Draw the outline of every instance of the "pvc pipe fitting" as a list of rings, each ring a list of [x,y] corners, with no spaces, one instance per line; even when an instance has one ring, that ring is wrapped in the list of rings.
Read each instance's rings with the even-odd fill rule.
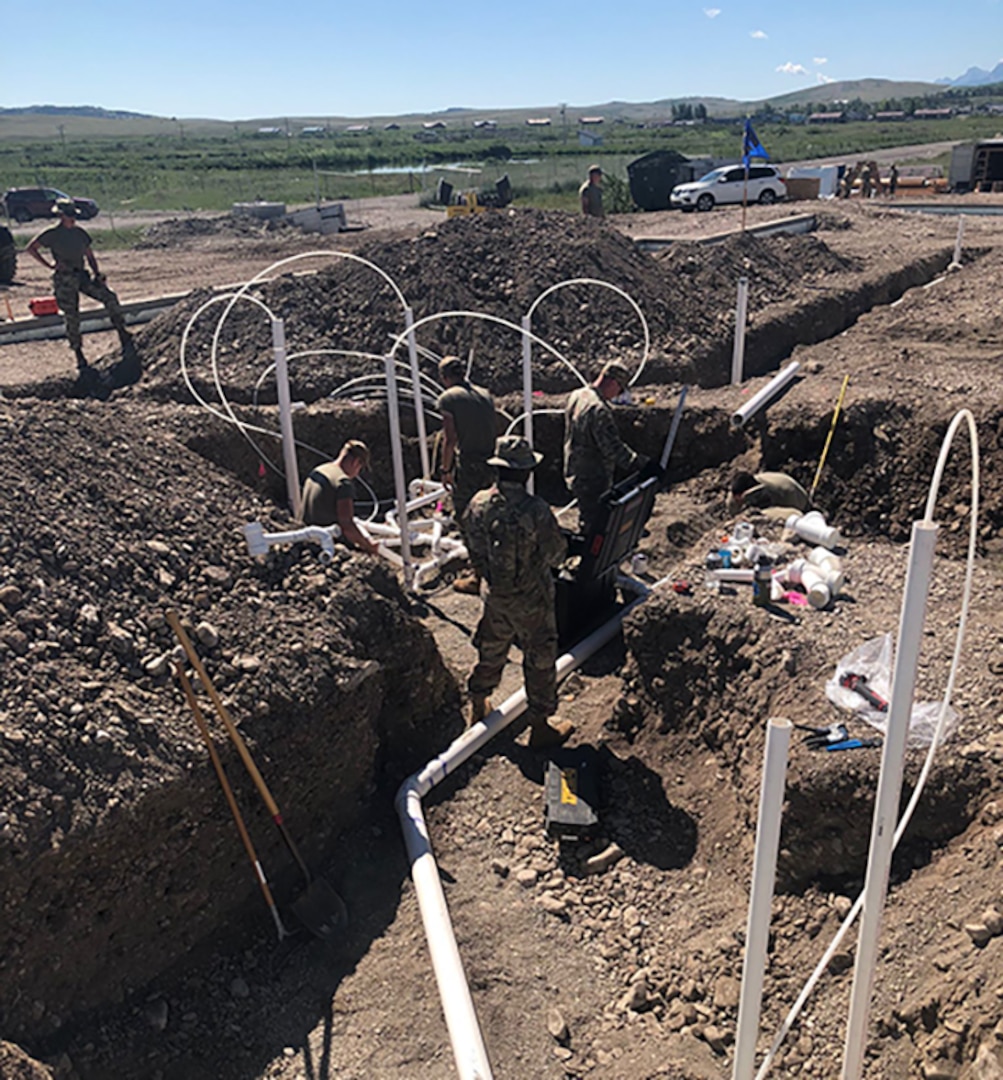
[[[842,545],[841,536],[837,528],[827,525],[824,517],[819,511],[812,511],[803,515],[793,513],[786,519],[785,524],[787,528],[806,541],[830,549]]]

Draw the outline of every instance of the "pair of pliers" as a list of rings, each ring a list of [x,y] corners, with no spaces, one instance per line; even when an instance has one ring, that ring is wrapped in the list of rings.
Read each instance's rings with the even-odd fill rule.
[[[840,743],[848,740],[849,734],[845,724],[835,723],[824,727],[818,727],[800,724],[793,725],[799,730],[809,733],[802,738],[802,743],[810,749],[827,749],[830,745]]]

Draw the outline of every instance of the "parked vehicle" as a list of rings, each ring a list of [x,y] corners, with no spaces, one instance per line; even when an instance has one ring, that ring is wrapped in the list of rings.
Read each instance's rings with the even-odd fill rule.
[[[57,189],[49,188],[14,188],[7,191],[3,197],[3,204],[7,216],[18,223],[24,223],[36,218],[52,217],[56,201],[71,198]],[[87,220],[94,218],[99,212],[98,204],[94,200],[84,197],[73,197],[72,200],[77,208],[80,219]]]
[[[710,211],[715,205],[742,203],[743,195],[748,202],[756,202],[767,205],[786,198],[785,182],[777,168],[769,165],[755,165],[750,167],[747,186],[743,165],[725,167],[713,170],[696,181],[675,186],[670,197],[670,206],[687,211],[697,210]]]
[[[5,226],[0,225],[0,282],[5,284],[13,282],[16,274],[16,247],[13,235]]]

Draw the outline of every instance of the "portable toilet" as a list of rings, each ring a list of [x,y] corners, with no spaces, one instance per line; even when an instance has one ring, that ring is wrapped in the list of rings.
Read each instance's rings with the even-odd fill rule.
[[[635,204],[643,210],[664,210],[669,208],[669,196],[674,186],[692,179],[692,169],[688,158],[678,152],[670,150],[659,150],[648,153],[628,164],[627,169],[631,196]]]

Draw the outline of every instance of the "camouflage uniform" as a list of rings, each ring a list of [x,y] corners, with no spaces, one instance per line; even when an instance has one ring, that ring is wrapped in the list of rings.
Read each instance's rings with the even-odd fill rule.
[[[639,463],[639,456],[621,440],[612,409],[593,386],[585,386],[571,393],[565,410],[564,473],[567,484],[578,501],[580,529],[584,533],[590,530],[599,511],[601,496],[612,486],[616,470],[627,471]]]
[[[531,723],[553,715],[557,709],[556,676],[557,635],[553,570],[566,556],[566,542],[546,501],[527,492],[521,483],[504,481],[474,495],[464,517],[472,564],[488,584],[484,610],[473,640],[480,656],[467,682],[470,695],[486,697],[498,686],[513,641],[522,649],[525,686]]]
[[[117,295],[101,280],[95,280],[86,269],[73,269],[59,265],[53,275],[53,291],[59,307],[64,316],[67,341],[74,351],[82,349],[82,336],[80,328],[79,296],[81,292],[104,305],[110,321],[120,336],[126,332],[126,326]]]
[[[778,507],[804,512],[808,510],[810,503],[808,493],[795,479],[786,474],[778,472],[762,472],[755,474],[756,485],[743,493],[742,506],[762,509]]]

